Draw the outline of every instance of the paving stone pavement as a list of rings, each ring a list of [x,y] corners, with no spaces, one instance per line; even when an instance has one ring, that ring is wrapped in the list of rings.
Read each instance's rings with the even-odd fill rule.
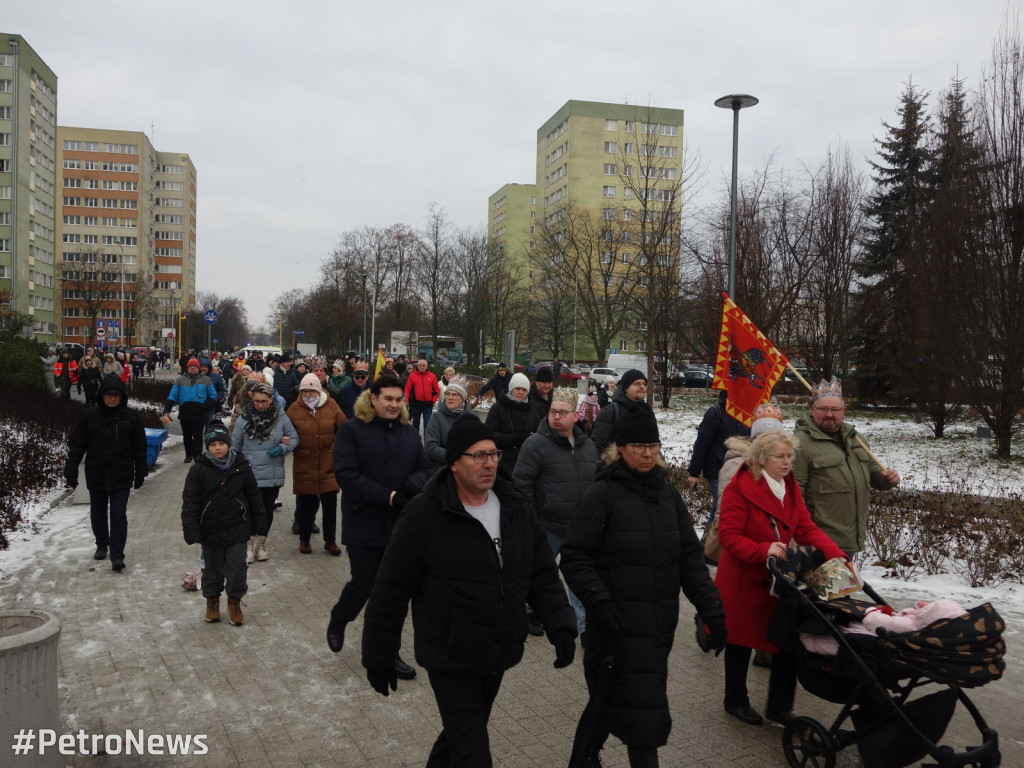
[[[294,505],[288,480],[269,540],[271,560],[251,566],[243,627],[203,622],[204,598],[179,586],[184,571],[196,567],[200,548],[185,546],[180,529],[180,497],[187,466],[179,443],[161,453],[157,472],[130,498],[127,570],[113,574],[108,561],[95,562],[86,506],[59,506],[40,520],[41,536],[49,537],[41,555],[0,582],[0,606],[51,610],[61,618],[59,689],[63,722],[67,733],[122,734],[129,729],[148,733],[205,734],[208,755],[168,756],[107,755],[67,757],[67,765],[81,768],[183,765],[258,768],[285,766],[422,766],[441,725],[424,671],[386,699],[369,688],[359,661],[361,619],[350,625],[342,653],[329,652],[324,636],[329,611],[348,575],[347,558],[327,556],[319,536],[313,536],[313,555],[299,555],[297,537],[289,533]],[[661,754],[662,766],[727,766],[731,768],[785,767],[780,728],[744,726],[722,712],[722,659],[700,653],[692,637],[692,609],[684,598],[670,666],[669,693],[675,727]],[[489,724],[494,765],[506,768],[550,768],[567,764],[576,722],[587,700],[580,657],[566,670],[553,669],[554,650],[545,638],[530,637],[522,663],[507,673]],[[1005,766],[1024,766],[1024,664],[1011,655],[1003,680],[970,693],[984,715],[1001,734]],[[796,710],[830,724],[839,708],[800,690]],[[972,722],[958,714],[943,741],[957,747],[977,742]],[[605,767],[628,766],[624,747],[612,737],[602,754]],[[768,671],[752,667],[749,680],[754,705],[763,704]],[[839,766],[860,766],[855,748],[839,754]],[[406,660],[412,662],[412,624],[407,624],[403,645]],[[5,758],[0,765],[18,766]]]

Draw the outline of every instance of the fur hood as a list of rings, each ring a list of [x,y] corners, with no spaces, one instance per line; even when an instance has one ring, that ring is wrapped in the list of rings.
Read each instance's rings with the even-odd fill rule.
[[[371,394],[369,387],[360,394],[356,401],[354,408],[355,417],[362,422],[369,424],[377,417],[370,400]],[[403,400],[402,407],[398,420],[401,425],[409,424],[411,420],[407,404]]]

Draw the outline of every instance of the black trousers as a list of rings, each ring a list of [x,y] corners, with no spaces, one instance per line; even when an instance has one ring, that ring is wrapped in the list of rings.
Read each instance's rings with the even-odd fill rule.
[[[356,618],[365,605],[372,590],[385,549],[373,547],[346,546],[350,566],[351,578],[344,586],[339,599],[331,611],[331,624],[349,623]]]
[[[194,420],[179,420],[182,431],[186,457],[197,457],[203,453],[203,433],[205,429],[206,422],[204,419]]]
[[[296,516],[299,528],[300,540],[308,542],[310,538],[318,507],[323,509],[322,520],[322,535],[325,543],[334,542],[336,534],[338,492],[329,492],[321,494],[296,494]]]
[[[433,689],[443,727],[434,744],[426,764],[427,768],[490,768],[493,764],[489,749],[489,739],[487,726],[493,703],[501,685],[503,673],[480,676],[457,676],[428,671],[430,683]]]
[[[746,682],[751,652],[751,648],[728,644],[725,651],[725,692],[724,707],[742,707],[750,704]],[[767,708],[779,711],[789,711],[793,708],[797,678],[795,661],[790,654],[774,653],[773,657],[768,689]]]
[[[267,519],[267,528],[266,532],[268,535],[273,523],[274,513],[274,506],[278,498],[280,486],[269,486],[267,487],[259,487],[259,491],[264,505]],[[253,522],[253,526],[252,535],[261,535],[265,532],[255,530],[255,522]]]

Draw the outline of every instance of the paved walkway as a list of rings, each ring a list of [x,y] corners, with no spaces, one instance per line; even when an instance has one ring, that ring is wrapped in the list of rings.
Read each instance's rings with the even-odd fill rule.
[[[157,471],[131,499],[126,571],[113,574],[108,561],[95,562],[86,506],[59,506],[40,521],[44,543],[40,556],[0,583],[0,606],[51,610],[62,618],[59,688],[63,722],[67,732],[112,735],[131,729],[148,733],[203,734],[210,754],[172,757],[110,755],[67,757],[67,764],[82,767],[200,765],[220,767],[336,766],[357,767],[423,766],[440,724],[425,672],[386,699],[370,690],[359,662],[361,619],[350,625],[345,650],[330,654],[324,636],[328,613],[348,575],[347,558],[326,556],[319,536],[313,536],[314,554],[300,555],[290,527],[294,498],[286,491],[270,537],[271,560],[251,566],[243,627],[203,622],[204,599],[179,587],[183,571],[197,567],[199,548],[184,545],[180,527],[180,494],[187,469],[179,443],[161,454]],[[785,766],[779,728],[743,726],[722,712],[722,659],[700,653],[692,639],[691,609],[684,599],[670,670],[669,694],[675,723],[669,742],[661,751],[663,766],[723,766],[749,768]],[[567,764],[576,721],[587,700],[580,659],[564,671],[552,668],[553,649],[546,639],[530,637],[523,662],[507,674],[492,715],[490,729],[495,765],[507,768],[550,768]],[[1011,655],[1005,679],[970,694],[1001,737],[1005,766],[1024,766],[1024,663]],[[838,708],[800,691],[797,711],[830,723]],[[957,747],[977,741],[972,723],[958,714],[944,741]],[[628,765],[624,748],[613,737],[601,757],[609,768]],[[763,704],[768,671],[752,667],[749,681],[755,705]],[[855,749],[839,755],[840,766],[860,765]],[[405,658],[412,663],[411,626],[406,624]],[[4,756],[0,764],[17,767],[18,759]]]

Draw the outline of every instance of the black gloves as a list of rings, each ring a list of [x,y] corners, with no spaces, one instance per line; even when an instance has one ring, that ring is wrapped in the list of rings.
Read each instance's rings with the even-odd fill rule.
[[[77,487],[78,483],[78,477],[77,472],[73,474],[69,473],[65,473],[65,481],[68,486],[73,489]]]
[[[408,502],[408,498],[403,494],[397,491],[391,499],[391,505],[395,510],[400,511],[405,507]]]
[[[608,633],[615,637],[621,637],[622,633],[618,613],[613,600],[604,600],[596,605],[593,609],[587,610],[587,627]]]
[[[556,668],[563,668],[568,666],[573,662],[575,654],[575,640],[571,631],[564,629],[556,630],[552,635],[551,642],[555,646],[556,656],[553,666]]]
[[[384,696],[389,696],[389,686],[391,691],[397,691],[397,675],[394,665],[386,669],[374,670],[367,670],[367,677],[374,690]]]
[[[136,491],[141,488],[145,480],[146,474],[142,473],[137,473],[135,476],[133,487]]]
[[[717,619],[708,625],[710,632],[710,637],[707,642],[708,646],[708,650],[714,650],[716,657],[720,655],[725,648],[727,643],[727,636],[726,625],[722,619]]]

